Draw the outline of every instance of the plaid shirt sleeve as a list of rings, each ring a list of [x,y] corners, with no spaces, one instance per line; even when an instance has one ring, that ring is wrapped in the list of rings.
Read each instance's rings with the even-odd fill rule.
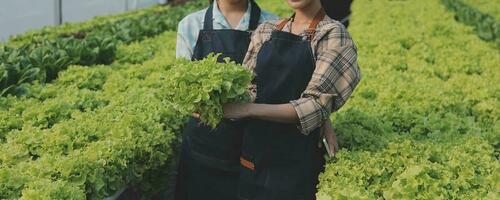
[[[344,26],[337,22],[329,19],[331,28],[327,32],[322,34],[322,31],[317,32],[315,39],[312,42],[313,49],[316,49],[316,68],[306,89],[302,94],[301,98],[290,102],[296,111],[300,121],[300,129],[303,134],[308,134],[322,126],[325,121],[329,118],[331,112],[336,111],[341,108],[350,96],[359,82],[361,77],[357,61],[357,50],[355,45]]]

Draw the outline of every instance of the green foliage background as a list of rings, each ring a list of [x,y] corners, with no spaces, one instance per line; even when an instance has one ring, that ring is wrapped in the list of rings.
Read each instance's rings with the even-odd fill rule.
[[[499,143],[500,139],[499,110],[500,87],[498,83],[500,55],[492,45],[479,39],[472,28],[456,21],[453,13],[440,0],[355,0],[353,7],[353,15],[349,30],[357,45],[363,80],[346,106],[332,115],[331,119],[342,149],[335,159],[329,161],[320,179],[318,196],[319,200],[342,199],[499,199],[500,185]],[[119,37],[113,37],[114,58],[108,63],[70,63],[57,72],[53,80],[47,83],[30,79],[23,81],[21,95],[0,97],[0,199],[101,199],[128,185],[135,185],[150,196],[165,189],[160,179],[170,172],[165,170],[173,157],[173,148],[178,142],[178,135],[186,118],[195,110],[202,111],[202,120],[214,126],[221,118],[221,103],[246,100],[246,85],[252,77],[249,72],[234,64],[217,64],[213,58],[197,62],[174,60],[176,33],[168,29],[144,33],[132,31]],[[23,45],[32,45],[44,39],[48,43],[94,28],[106,38],[121,21],[136,30],[134,23],[125,21],[143,21],[141,26],[154,28],[155,21],[141,18],[161,11],[170,21],[173,28],[182,14],[163,12],[174,8],[152,8],[110,17],[100,17],[87,22],[30,32],[13,38],[1,48],[19,49]],[[266,10],[288,17],[291,12],[284,0],[260,0],[259,4]],[[44,51],[35,46],[32,55],[48,60],[47,55],[57,49]],[[207,2],[199,0],[190,9],[201,9]],[[30,65],[9,59],[15,64],[25,68]],[[0,60],[10,56],[0,51]],[[87,54],[93,51],[82,49],[82,53]],[[68,46],[68,50],[79,49]],[[26,59],[25,55],[15,59]]]

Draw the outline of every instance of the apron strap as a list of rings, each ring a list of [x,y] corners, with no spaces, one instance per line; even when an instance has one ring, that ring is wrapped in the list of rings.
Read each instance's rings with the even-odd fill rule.
[[[251,31],[253,31],[258,27],[261,14],[261,10],[257,3],[254,2],[254,0],[250,0],[252,8],[251,9],[250,20],[248,29]]]
[[[208,8],[206,12],[204,21],[204,25],[203,29],[206,30],[213,30],[213,13],[214,1],[212,1],[212,2]]]
[[[326,14],[323,8],[321,8],[316,15],[310,25],[308,29],[305,30],[305,32],[307,35],[309,40],[312,40],[316,32],[316,28],[318,25],[324,18]]]
[[[277,24],[276,30],[280,31],[283,30],[283,29],[290,20],[292,18],[286,18],[282,20]]]
[[[255,0],[250,0],[251,6],[251,11],[249,25],[248,29],[251,31],[255,30],[258,27],[261,13],[261,10],[259,6],[253,1]],[[213,16],[214,0],[210,5],[206,12],[204,21],[204,25],[203,29],[206,30],[213,30]]]
[[[321,8],[316,15],[313,20],[310,24],[308,28],[304,31],[307,35],[308,36],[308,40],[312,40],[313,37],[316,32],[316,28],[321,21],[323,20],[326,15],[326,14],[323,8]],[[289,21],[295,17],[295,14],[293,14],[291,18],[287,18],[283,20],[280,21],[277,25],[276,29],[280,31],[284,28]]]

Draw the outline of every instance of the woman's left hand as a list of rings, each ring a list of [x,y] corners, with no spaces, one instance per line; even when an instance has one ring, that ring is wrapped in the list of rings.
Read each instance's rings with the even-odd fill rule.
[[[227,103],[223,105],[224,117],[225,118],[234,119],[238,119],[245,118],[249,116],[249,108],[251,103]]]

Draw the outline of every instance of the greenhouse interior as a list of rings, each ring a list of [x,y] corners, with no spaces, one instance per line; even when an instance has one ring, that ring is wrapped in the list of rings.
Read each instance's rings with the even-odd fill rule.
[[[500,200],[500,0],[79,0],[1,0],[0,5],[0,199],[11,200],[136,200],[162,199],[173,200],[247,200],[444,199]]]

